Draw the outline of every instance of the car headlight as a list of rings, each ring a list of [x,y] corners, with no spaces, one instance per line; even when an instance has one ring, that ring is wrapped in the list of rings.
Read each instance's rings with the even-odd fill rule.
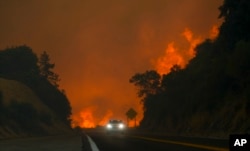
[[[122,129],[124,128],[124,124],[119,124],[119,128]]]
[[[107,124],[106,128],[107,127],[109,129],[113,128],[112,127],[112,125],[111,124]]]

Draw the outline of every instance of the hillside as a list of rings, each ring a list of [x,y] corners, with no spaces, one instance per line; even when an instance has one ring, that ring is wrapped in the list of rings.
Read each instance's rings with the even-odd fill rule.
[[[164,75],[159,75],[156,71],[152,70],[136,74],[130,79],[130,83],[134,84],[138,89],[138,95],[141,99],[144,109],[144,116],[140,124],[140,128],[155,132],[178,135],[193,135],[206,136],[227,137],[232,134],[250,133],[250,66],[250,18],[249,14],[250,10],[250,1],[244,0],[225,0],[219,8],[220,12],[220,18],[224,21],[219,28],[219,33],[217,38],[213,40],[208,39],[199,44],[195,49],[196,55],[183,69],[180,65],[173,65],[171,72]]]
[[[0,77],[0,113],[1,111],[0,118],[0,139],[3,138],[18,137],[36,135],[49,135],[65,133],[70,133],[71,131],[69,127],[61,121],[58,118],[55,113],[44,104],[39,98],[30,88],[23,84],[17,81],[13,80],[8,80]]]

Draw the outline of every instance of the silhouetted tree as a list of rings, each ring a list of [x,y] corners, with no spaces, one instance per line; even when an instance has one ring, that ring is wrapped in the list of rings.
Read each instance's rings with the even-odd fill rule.
[[[0,77],[19,81],[29,86],[45,105],[46,105],[52,110],[53,110],[60,120],[61,120],[69,126],[70,126],[71,107],[65,92],[59,90],[58,87],[59,76],[52,71],[55,65],[50,63],[49,55],[45,52],[43,52],[38,63],[38,59],[35,53],[33,53],[32,49],[26,46],[19,46],[17,47],[9,48],[0,51]],[[48,124],[50,123],[50,119],[45,114],[40,117]]]
[[[142,127],[150,123],[155,123],[152,121],[155,121],[157,115],[159,115],[159,111],[161,111],[162,110],[156,107],[160,105],[159,103],[159,99],[157,99],[158,94],[160,90],[160,83],[161,77],[156,71],[152,70],[148,71],[144,72],[146,73],[138,73],[133,76],[132,77],[129,81],[129,82],[134,84],[138,89],[138,95],[141,99],[142,104],[143,102],[144,112],[144,117],[145,117],[141,122]],[[153,125],[150,126],[153,127]]]
[[[242,40],[249,40],[250,36],[250,14],[249,16],[250,8],[250,1],[248,0],[224,0],[223,5],[219,7],[220,11],[220,13],[219,17],[225,19],[220,28],[220,31],[219,38],[221,42],[222,43],[227,47],[227,51],[232,51],[232,50],[237,42],[237,41]]]
[[[54,86],[58,87],[59,78],[58,74],[54,73],[52,70],[54,69],[55,65],[54,63],[50,63],[50,58],[46,51],[44,51],[40,56],[39,60],[39,64],[40,72],[41,76],[45,78],[51,82]]]
[[[21,46],[10,48],[5,49],[0,51],[0,76],[10,79],[14,79],[25,82],[29,82],[29,80],[33,80],[34,77],[39,74],[39,70],[37,64],[37,59],[38,61],[36,54],[33,53],[32,49],[24,45],[25,46]]]
[[[225,0],[220,8],[221,13],[219,17],[225,19],[221,26],[218,38],[215,40],[206,40],[196,47],[196,55],[183,70],[177,66],[173,66],[170,73],[163,75],[161,79],[150,74],[157,75],[153,72],[149,74],[148,71],[143,74],[136,74],[130,80],[138,89],[138,96],[142,98],[142,102],[144,107],[144,116],[140,126],[152,130],[156,130],[181,133],[182,132],[191,134],[196,133],[203,134],[207,132],[223,132],[227,133],[240,132],[244,132],[250,129],[250,122],[249,118],[250,112],[250,61],[250,47],[249,43],[250,29],[250,0]]]
[[[160,85],[160,81],[161,77],[156,71],[152,70],[150,71],[146,71],[146,72],[141,74],[139,73],[135,74],[129,81],[131,83],[132,83],[139,88],[138,92],[138,96],[141,97],[146,96],[148,95],[157,93],[158,89]]]

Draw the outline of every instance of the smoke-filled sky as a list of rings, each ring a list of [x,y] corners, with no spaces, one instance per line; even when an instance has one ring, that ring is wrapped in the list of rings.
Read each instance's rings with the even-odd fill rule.
[[[139,100],[136,96],[136,88],[127,81],[136,73],[152,69],[157,70],[160,74],[167,73],[172,65],[178,64],[184,67],[188,62],[188,60],[195,56],[193,49],[196,45],[206,38],[214,38],[217,28],[220,24],[218,7],[222,4],[222,0],[134,0],[132,1],[124,0],[24,0],[0,0],[0,49],[24,44],[31,47],[39,56],[42,51],[47,51],[51,58],[51,61],[56,64],[55,70],[61,77],[60,87],[65,89],[73,109],[73,123],[81,126],[90,127],[98,124],[102,125],[110,118],[117,118],[126,119],[125,112],[132,106],[138,113],[138,119],[142,119],[142,110]]]

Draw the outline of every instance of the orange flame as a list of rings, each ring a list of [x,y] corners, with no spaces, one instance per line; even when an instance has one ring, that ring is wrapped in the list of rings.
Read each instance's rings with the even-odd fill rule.
[[[77,126],[79,126],[83,128],[93,128],[97,126],[104,126],[111,117],[112,117],[113,113],[111,110],[108,110],[101,119],[97,118],[94,114],[96,112],[97,108],[98,107],[93,106],[85,108],[77,114],[73,114],[71,118],[72,119],[72,123],[71,125],[73,128]]]
[[[108,109],[102,118],[97,118],[100,116],[95,116],[95,115],[97,108],[98,107],[92,106],[90,107],[85,108],[77,114],[76,113],[72,115],[71,120],[72,118],[72,123],[71,125],[73,128],[78,126],[84,128],[93,128],[97,126],[105,126],[110,119],[112,119],[113,115],[114,115],[112,111]],[[127,126],[131,127],[138,126],[140,121],[142,117],[137,116],[136,119],[126,121],[128,120],[126,119],[121,119]]]
[[[210,31],[210,36],[209,34],[210,39],[214,40],[216,37],[217,39],[217,37],[219,33],[219,29],[218,25],[213,25]]]
[[[182,68],[185,64],[184,61],[182,57],[178,52],[177,48],[173,45],[176,43],[172,42],[170,43],[169,43],[165,52],[165,56],[164,57],[160,57],[157,61],[157,67],[156,67],[158,72],[161,74],[167,73],[170,72],[171,67],[175,64],[177,64],[181,66]]]
[[[185,40],[185,41],[189,42],[187,47],[183,49],[183,47],[179,47],[179,43],[173,41],[168,43],[165,52],[164,56],[158,58],[154,64],[157,71],[161,74],[165,74],[169,73],[173,65],[178,65],[182,68],[185,68],[189,60],[195,57],[195,47],[205,39],[198,36],[194,36],[194,34],[189,28],[185,28],[183,32],[181,34]],[[103,126],[106,124],[109,119],[113,116],[113,112],[111,110],[107,110],[106,113],[100,115],[104,115],[101,117],[96,115],[95,113],[97,112],[98,108],[97,106],[91,106],[83,109],[78,113],[73,114],[72,117],[72,127],[81,126],[79,127],[88,128],[92,128],[96,126],[96,125]],[[211,39],[215,39],[219,32],[218,27],[219,26],[215,25],[211,28],[209,35],[210,40]],[[138,126],[140,121],[143,117],[137,117],[136,121],[132,120],[126,121],[126,119],[123,121],[130,127]],[[142,112],[143,112],[141,107],[136,110]]]
[[[188,61],[195,56],[195,52],[194,50],[197,45],[198,44],[203,40],[199,37],[194,38],[193,33],[190,29],[186,28],[182,34],[189,44],[189,46],[188,51],[185,51],[181,50],[176,47],[174,42],[170,42],[167,46],[166,50],[165,51],[165,56],[158,58],[157,62],[156,63],[156,70],[161,74],[165,74],[169,73],[173,65],[180,65],[183,69],[188,62]]]
[[[185,63],[186,66],[187,61],[188,61],[194,57],[195,57],[195,50],[194,50],[197,45],[202,42],[203,39],[199,37],[195,38],[193,37],[193,33],[190,29],[186,28],[185,28],[184,32],[182,34],[189,43],[190,44],[189,48],[187,52],[188,53],[187,55],[187,59]]]
[[[92,112],[93,114],[93,107],[89,107],[87,108],[86,108],[83,110],[78,114],[76,114],[72,115],[72,127],[81,126],[79,127],[86,128],[91,128],[95,127],[95,125],[94,118]]]
[[[184,68],[188,62],[188,61],[194,57],[195,57],[195,50],[196,46],[204,40],[204,38],[198,37],[194,37],[194,35],[192,31],[188,28],[185,28],[183,33],[182,34],[186,40],[189,44],[189,48],[185,49],[187,50],[182,50],[177,47],[175,43],[176,42],[172,42],[168,43],[167,47],[165,51],[165,55],[162,57],[160,57],[157,59],[155,67],[159,74],[168,74],[173,66],[174,65],[178,65],[182,68]],[[209,38],[211,39],[215,39],[217,36],[219,32],[218,27],[218,25],[214,25],[211,29],[209,34]]]

